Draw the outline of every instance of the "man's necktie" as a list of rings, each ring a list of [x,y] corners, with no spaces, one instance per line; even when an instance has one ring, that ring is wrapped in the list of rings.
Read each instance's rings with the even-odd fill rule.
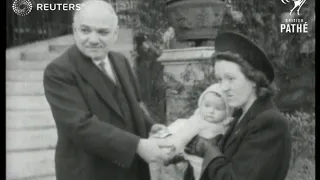
[[[99,64],[99,67],[103,73],[105,73],[115,84],[116,82],[116,78],[114,74],[110,64],[108,65],[107,66],[105,61],[101,61]]]

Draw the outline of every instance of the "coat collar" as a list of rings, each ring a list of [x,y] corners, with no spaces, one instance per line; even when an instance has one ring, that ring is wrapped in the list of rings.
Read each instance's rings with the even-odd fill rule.
[[[117,114],[123,118],[120,108],[113,95],[109,89],[110,89],[104,80],[100,73],[98,68],[93,62],[90,58],[81,53],[75,44],[74,46],[72,46],[69,52],[69,56],[71,56],[70,60],[76,66],[79,73],[87,82],[91,84],[104,101],[110,108],[114,110]],[[114,58],[112,51],[111,53],[110,51],[109,56],[110,57]],[[110,79],[110,83],[110,84],[114,84],[111,81]]]
[[[231,126],[229,131],[225,134],[225,138],[222,139],[222,146],[224,150],[226,149],[233,143],[237,136],[239,131],[247,126],[248,123],[258,115],[266,110],[271,109],[269,108],[274,108],[273,101],[272,103],[271,99],[257,99],[251,106],[243,117],[240,121],[241,122],[237,123],[238,120],[241,115],[242,114],[234,114],[235,116],[235,121]],[[234,112],[237,113],[239,113],[239,111]]]
[[[109,89],[108,85],[115,85],[110,79],[110,83],[106,84],[98,68],[92,61],[92,60],[81,53],[75,44],[70,50],[70,54],[69,55],[73,58],[69,58],[77,68],[80,74],[87,82],[91,84],[100,96],[108,106],[112,109],[120,116],[124,123],[124,118],[120,110],[120,108],[113,95]],[[120,59],[123,58],[116,53],[111,51],[110,51],[108,55],[110,60],[110,62],[113,66],[116,75],[118,79],[120,84],[122,85],[122,89],[127,97],[128,101],[131,105],[133,116],[136,117],[132,119],[134,119],[137,130],[140,136],[147,137],[147,133],[145,131],[145,127],[144,118],[140,112],[140,110],[136,110],[139,106],[137,99],[130,85],[130,73],[129,75],[125,59]]]

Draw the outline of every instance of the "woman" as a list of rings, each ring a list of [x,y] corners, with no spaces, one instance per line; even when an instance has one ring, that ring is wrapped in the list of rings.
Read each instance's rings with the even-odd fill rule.
[[[227,97],[227,101],[230,106],[236,109],[234,116],[235,120],[227,133],[216,145],[197,138],[190,143],[187,152],[204,157],[200,179],[203,180],[284,180],[287,174],[290,162],[291,150],[291,137],[287,122],[273,104],[271,100],[272,93],[271,84],[274,78],[274,71],[264,52],[256,45],[247,38],[240,34],[227,32],[219,35],[216,39],[215,44],[216,52],[213,54],[212,59],[214,63],[214,70],[217,80]]]

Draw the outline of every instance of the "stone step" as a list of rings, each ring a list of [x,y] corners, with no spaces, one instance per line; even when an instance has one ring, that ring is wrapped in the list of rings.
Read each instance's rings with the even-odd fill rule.
[[[37,129],[50,128],[55,127],[55,122],[54,122],[52,114],[50,110],[46,110],[42,111],[34,111],[36,112],[29,111],[31,112],[25,111],[20,112],[18,111],[7,111],[6,114],[6,129],[9,130],[18,130]]]
[[[42,83],[43,77],[43,70],[7,70],[6,73],[6,81],[24,82],[41,81]]]
[[[41,61],[26,61],[14,60],[10,60],[12,61],[7,61],[6,66],[6,70],[41,70],[45,69],[45,67],[52,61],[47,60]]]
[[[21,52],[49,52],[48,46],[48,42],[46,41],[37,41],[39,42],[29,43],[25,45],[12,47],[13,48],[6,49],[6,60],[10,60],[9,61],[13,60],[17,60],[21,58]]]
[[[6,107],[7,111],[35,111],[50,110],[49,104],[47,102],[44,96],[7,96],[6,99]]]
[[[56,127],[53,127],[48,129],[26,130],[7,130],[6,135],[6,152],[24,151],[28,151],[40,149],[54,149],[56,145],[57,137]]]
[[[49,44],[48,47],[48,51],[54,53],[59,53],[63,52],[67,49],[71,47],[71,46],[75,44],[73,42],[71,43],[67,43],[53,44]],[[115,44],[110,48],[114,51],[118,51],[120,52],[125,51],[129,51],[133,50],[133,46],[132,43],[119,42]]]
[[[49,50],[47,51],[33,51],[21,52],[20,55],[20,60],[23,61],[50,61],[56,58],[62,54],[69,48],[73,45],[71,44],[50,44],[49,46]],[[133,49],[133,48],[132,44],[118,44],[113,47],[112,50],[115,51],[123,53],[127,58],[131,58],[131,54],[130,53]]]
[[[62,52],[57,52],[41,51],[30,51],[28,52],[21,52],[20,55],[20,60],[23,61],[50,61],[56,58],[62,54]]]
[[[44,89],[42,81],[36,81],[26,82],[28,81],[20,82],[14,82],[10,81],[12,82],[6,82],[6,94],[7,96],[18,95],[44,95]]]
[[[8,180],[28,179],[45,179],[45,177],[50,178],[55,175],[54,160],[54,150],[44,150],[42,151],[21,152],[7,153],[6,154],[6,176]]]
[[[7,60],[6,63],[6,70],[42,70],[55,58],[51,57],[50,59],[44,58],[46,59],[40,58],[37,60],[30,60],[32,61],[26,60]],[[126,56],[130,63],[131,64],[133,63],[133,59],[132,58],[131,53],[128,49],[128,51],[121,50],[123,51],[117,51],[120,52]],[[48,56],[46,55],[48,54],[45,54],[41,55],[36,57],[39,57]],[[53,57],[59,57],[57,56],[53,55],[55,56]],[[36,56],[34,55],[29,55],[32,56]]]
[[[9,70],[41,70],[45,68],[50,62],[60,55],[60,54],[47,55],[52,53],[47,53],[41,52],[33,53],[32,51],[32,53],[25,55],[26,56],[19,59],[21,60],[7,60],[6,63],[6,69]],[[132,59],[131,55],[131,51],[129,49],[127,50],[120,49],[116,51],[119,52],[120,52],[126,56],[130,61],[131,64]]]
[[[54,53],[62,53],[66,51],[66,50],[72,46],[72,44],[49,44],[48,48],[49,50],[49,52]]]
[[[54,175],[46,175],[44,176],[38,176],[28,179],[31,180],[56,180],[56,176]]]

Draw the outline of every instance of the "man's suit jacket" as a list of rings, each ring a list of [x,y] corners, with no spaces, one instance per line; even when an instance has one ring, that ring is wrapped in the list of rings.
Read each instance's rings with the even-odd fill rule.
[[[136,153],[136,149],[140,138],[147,138],[150,129],[153,123],[151,118],[146,116],[140,108],[139,103],[139,93],[137,89],[134,77],[126,58],[119,53],[113,52],[109,52],[109,58],[114,67],[115,72],[123,88],[124,93],[128,100],[131,111],[133,122],[137,132],[133,133],[128,132],[120,108],[104,80],[101,73],[91,60],[80,52],[76,46],[73,46],[46,67],[44,74],[44,82],[45,95],[50,106],[56,124],[58,136],[55,157],[56,174],[57,180],[126,180],[130,179],[135,180],[133,174],[139,175],[138,180],[149,180],[149,172],[148,167]]]
[[[287,174],[289,168],[291,152],[291,137],[287,121],[274,106],[271,100],[256,100],[244,116],[236,126],[237,121],[234,121],[232,127],[220,141],[218,146],[214,146],[212,153],[206,153],[204,158],[201,176],[200,180],[284,180]]]

